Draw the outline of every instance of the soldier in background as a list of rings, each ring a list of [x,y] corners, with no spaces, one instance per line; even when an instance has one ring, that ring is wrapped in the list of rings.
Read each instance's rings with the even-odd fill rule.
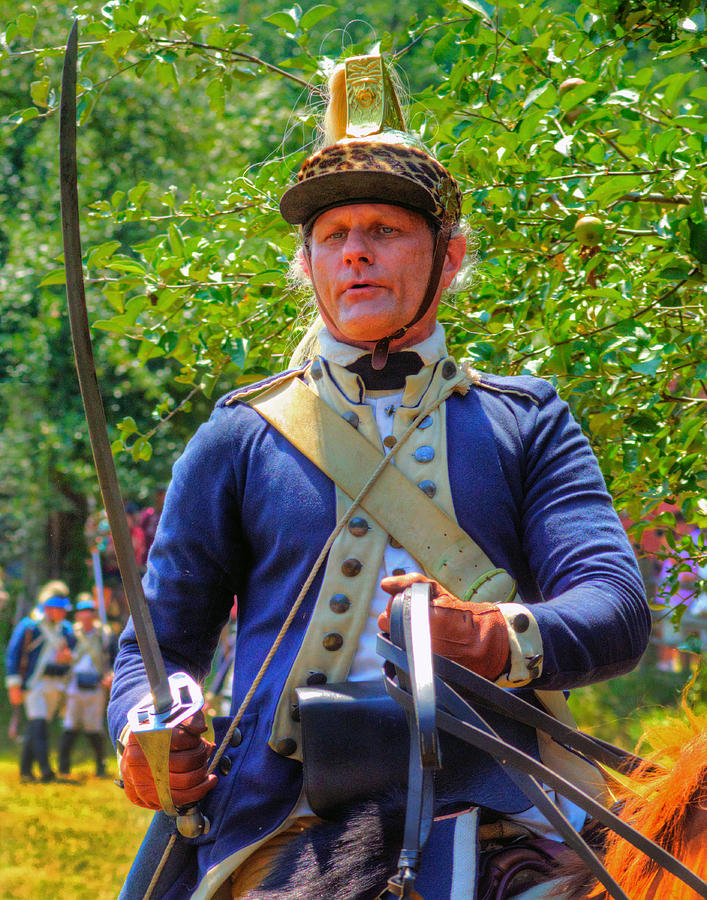
[[[37,606],[30,616],[23,618],[14,629],[6,651],[6,684],[11,705],[18,708],[24,703],[28,723],[21,752],[20,765],[20,778],[24,781],[34,781],[33,764],[38,762],[42,782],[52,782],[56,776],[49,762],[49,726],[64,704],[76,640],[72,625],[65,619],[71,607],[68,587],[63,581],[53,580],[39,590]]]
[[[71,752],[79,732],[83,731],[94,753],[96,777],[104,777],[106,773],[104,759],[104,730],[106,697],[112,681],[112,668],[116,652],[116,641],[110,626],[102,624],[97,615],[96,605],[90,594],[84,593],[77,598],[76,611],[74,661],[67,693],[67,699],[59,757],[59,773],[67,777],[71,770]]]

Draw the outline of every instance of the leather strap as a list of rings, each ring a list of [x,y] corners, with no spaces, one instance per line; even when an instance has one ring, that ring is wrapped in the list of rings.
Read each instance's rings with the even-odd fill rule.
[[[542,789],[542,797],[533,796],[534,786],[542,782],[585,810],[602,824],[614,831],[694,890],[700,897],[707,898],[707,883],[660,846],[643,835],[581,790],[551,769],[499,738],[478,713],[438,676],[434,676],[437,701],[437,724],[439,728],[467,742],[502,762],[508,775],[515,779],[519,776],[530,781],[518,782],[522,789],[531,788],[527,795],[556,828],[570,847],[575,850],[598,880],[604,885],[615,900],[627,900],[626,896],[585,843],[554,806]],[[388,675],[384,681],[389,694],[408,712],[414,710],[414,704],[408,692]],[[388,644],[383,654],[398,670],[405,672],[408,665],[406,653],[389,642],[383,642]],[[488,686],[490,695],[507,693],[489,682]],[[434,655],[435,670],[443,658]],[[500,700],[494,703],[501,706]]]
[[[391,635],[394,641],[407,647],[407,674],[401,673],[401,682],[410,693],[413,701],[413,709],[407,714],[410,737],[410,746],[407,803],[404,830],[403,846],[398,861],[398,873],[388,881],[388,890],[392,896],[408,897],[412,895],[423,848],[429,836],[434,816],[434,771],[442,767],[436,725],[436,705],[429,619],[430,584],[414,584],[398,596],[394,614],[391,619]]]
[[[419,562],[427,572],[455,595],[478,602],[505,602],[515,596],[515,582],[505,570],[494,567],[484,551],[446,514],[395,466],[389,465],[383,471],[360,505]],[[276,389],[248,402],[280,433],[352,498],[357,496],[381,461],[383,454],[323,401],[297,377]],[[420,418],[424,418],[425,410],[421,410]]]
[[[408,617],[410,601],[405,592],[394,597],[391,607],[391,641],[404,651],[404,660],[396,667],[398,686],[389,676],[386,680],[386,687],[393,698],[407,709],[411,730],[410,774],[408,784],[408,807],[406,811],[406,840],[411,833],[414,841],[414,828],[411,821],[417,814],[419,831],[424,827],[419,799],[419,772],[417,781],[413,782],[413,740],[420,725],[417,720],[419,704],[406,688],[407,677],[418,667],[424,675],[427,669],[419,666],[418,659],[426,653],[430,656],[429,667],[432,672],[432,654],[430,645],[424,648],[414,645],[419,641],[430,640],[429,627],[426,634],[420,629],[393,627],[395,623]],[[545,792],[540,782],[525,767],[516,767],[511,760],[501,757],[507,774],[525,794],[532,805],[536,806],[561,836],[566,844],[573,849],[593,873],[610,891],[615,900],[630,900],[604,868],[584,840],[571,825],[560,810]],[[467,728],[508,750],[512,747],[501,739],[481,715],[439,678],[434,676],[434,686],[417,685],[415,689],[435,696],[435,689],[439,690],[437,721],[442,726],[443,717],[447,714],[461,720]],[[397,881],[411,889],[414,885],[418,855],[406,852],[406,843],[401,856]],[[473,743],[469,735],[462,738]],[[405,644],[401,645],[401,637],[405,638]]]
[[[463,691],[464,699],[470,702],[478,703],[491,710],[526,725],[545,732],[555,741],[616,771],[626,774],[633,770],[644,761],[634,754],[591,736],[567,725],[511,692],[504,690],[481,676],[442,656],[434,655],[434,665],[436,674],[447,683]],[[377,641],[377,651],[379,655],[397,665],[402,663],[402,651],[395,646],[396,642],[379,635]]]

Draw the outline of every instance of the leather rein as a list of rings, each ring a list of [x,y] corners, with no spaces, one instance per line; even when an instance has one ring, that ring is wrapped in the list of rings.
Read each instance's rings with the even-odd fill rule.
[[[379,634],[377,651],[385,659],[384,678],[387,693],[406,710],[410,733],[410,758],[404,842],[398,863],[398,872],[389,881],[382,898],[412,897],[422,849],[428,837],[434,817],[434,771],[441,767],[438,737],[439,728],[492,756],[538,809],[615,900],[630,900],[599,859],[543,789],[543,784],[562,794],[694,890],[700,897],[707,898],[707,883],[655,842],[647,838],[608,809],[543,764],[501,739],[467,698],[477,705],[503,714],[519,722],[541,730],[568,749],[626,774],[642,762],[639,757],[570,728],[526,701],[453,662],[432,653],[429,626],[429,584],[415,584],[393,599],[390,620],[390,639]]]

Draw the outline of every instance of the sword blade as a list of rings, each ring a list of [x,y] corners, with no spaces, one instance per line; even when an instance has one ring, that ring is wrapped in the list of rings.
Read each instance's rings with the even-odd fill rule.
[[[78,37],[78,20],[76,20],[69,36],[63,68],[60,113],[60,166],[62,226],[68,303],[72,340],[77,372],[99,484],[110,527],[123,584],[156,710],[161,713],[171,706],[172,698],[166,671],[138,571],[108,435],[105,414],[96,375],[86,306],[79,224],[76,118],[76,96]]]

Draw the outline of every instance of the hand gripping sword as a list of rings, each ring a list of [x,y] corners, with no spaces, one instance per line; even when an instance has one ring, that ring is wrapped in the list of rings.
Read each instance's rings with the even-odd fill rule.
[[[63,67],[60,112],[60,167],[62,228],[69,313],[75,361],[97,475],[111,531],[122,580],[151,692],[128,713],[128,721],[148,761],[161,805],[167,815],[175,817],[178,830],[184,837],[195,837],[209,829],[208,820],[194,806],[186,810],[176,808],[172,799],[169,782],[169,755],[172,729],[203,707],[203,696],[199,685],[183,671],[167,676],[138,571],[108,436],[105,415],[96,375],[86,306],[79,224],[76,116],[76,95],[78,40],[78,20],[75,20],[68,40]]]

